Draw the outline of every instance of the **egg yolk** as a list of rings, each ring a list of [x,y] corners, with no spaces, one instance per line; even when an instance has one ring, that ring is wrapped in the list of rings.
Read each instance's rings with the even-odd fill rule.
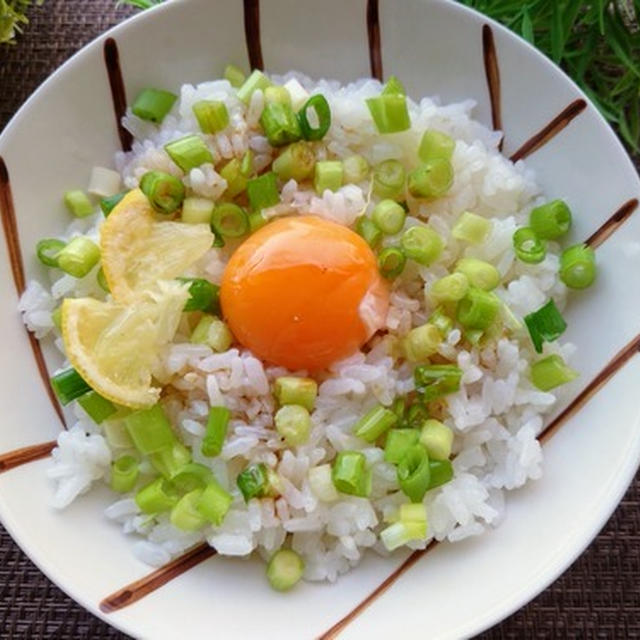
[[[252,235],[235,251],[225,269],[220,294],[223,314],[236,339],[262,360],[291,369],[318,370],[352,354],[378,330],[383,326],[388,308],[388,285],[379,274],[376,258],[369,246],[359,235],[344,226],[311,216],[278,218]]]

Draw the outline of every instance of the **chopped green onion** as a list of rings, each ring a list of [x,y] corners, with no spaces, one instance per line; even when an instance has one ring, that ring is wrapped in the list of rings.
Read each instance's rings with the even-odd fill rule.
[[[444,133],[433,129],[427,129],[424,133],[421,140],[418,151],[418,155],[421,161],[425,163],[435,159],[443,159],[449,161],[451,160],[455,147],[455,142],[451,137]]]
[[[456,272],[464,274],[471,286],[487,291],[495,289],[500,283],[501,275],[495,266],[487,262],[474,258],[462,258],[456,263],[455,270]]]
[[[50,380],[51,385],[61,403],[65,405],[87,393],[93,391],[76,370],[72,368],[68,368],[54,375]]]
[[[171,477],[171,481],[178,491],[182,493],[187,493],[196,489],[203,489],[212,481],[213,477],[212,471],[205,465],[198,463],[191,462],[186,464],[176,473]]]
[[[366,102],[377,129],[380,134],[385,134],[394,133],[407,130],[411,127],[411,123],[407,107],[406,97],[404,95],[392,94],[381,94],[380,96],[367,99]]]
[[[227,325],[221,320],[213,316],[205,315],[200,320],[198,324],[192,333],[190,340],[192,344],[205,344],[212,348],[216,352],[221,353],[229,349],[233,341],[233,337]]]
[[[539,263],[543,261],[546,255],[546,243],[538,237],[531,227],[523,227],[516,230],[513,236],[513,246],[517,258],[523,262],[533,264]]]
[[[173,479],[191,460],[191,453],[183,444],[175,440],[172,445],[164,447],[160,450],[149,455],[149,460],[154,469],[160,473],[165,479]]]
[[[256,211],[249,214],[249,220],[250,234],[255,232],[267,224],[268,221],[260,211]]]
[[[432,489],[447,483],[453,478],[453,468],[450,460],[429,460],[430,474],[430,480],[428,490]]]
[[[417,389],[422,395],[423,402],[427,403],[449,394],[453,393],[459,390],[462,376],[462,370],[458,367],[454,365],[423,365],[415,368],[414,372],[414,376]]]
[[[432,314],[428,319],[428,322],[434,325],[438,328],[442,335],[446,337],[450,333],[453,328],[453,321],[445,312],[442,307],[438,307]]]
[[[270,584],[276,591],[288,591],[299,582],[302,577],[304,570],[304,563],[301,557],[295,551],[287,549],[281,549],[272,556],[267,566],[267,577]]]
[[[179,280],[185,283],[189,283],[188,291],[190,296],[184,306],[183,311],[206,311],[217,310],[219,307],[219,293],[220,287],[203,278],[179,278]]]
[[[400,547],[413,540],[426,538],[426,524],[400,521],[392,524],[384,529],[380,533],[380,538],[385,547],[388,551],[392,551]]]
[[[364,215],[356,220],[355,230],[369,245],[373,249],[377,248],[381,242],[383,237],[383,233],[371,219]]]
[[[154,210],[162,214],[172,214],[182,205],[185,195],[185,188],[181,180],[172,175],[159,171],[151,171],[144,174],[140,181],[140,188],[147,197]]]
[[[501,302],[499,298],[494,294],[475,287],[471,287],[464,298],[459,301],[457,306],[456,315],[458,321],[465,329],[480,330],[484,331],[492,324],[498,314]]]
[[[444,247],[443,239],[431,228],[424,226],[414,226],[405,231],[402,237],[401,242],[402,248],[407,258],[411,259],[425,266],[429,266],[440,257]]]
[[[547,240],[553,240],[565,235],[571,226],[572,220],[572,215],[570,209],[564,201],[560,200],[554,200],[535,208],[530,212],[529,225],[540,239]]]
[[[384,278],[393,279],[399,276],[402,272],[406,264],[406,257],[402,250],[396,247],[387,247],[381,251],[378,257],[378,265],[380,273]]]
[[[561,255],[559,276],[562,281],[567,287],[575,289],[583,289],[588,287],[595,281],[596,273],[595,252],[591,247],[581,244],[566,248]]]
[[[138,491],[135,498],[136,503],[142,512],[148,514],[155,514],[170,510],[178,501],[179,497],[174,487],[167,481],[163,478],[158,478]]]
[[[241,87],[245,81],[246,77],[245,73],[237,66],[232,64],[228,64],[225,68],[223,77],[228,80],[232,87],[237,88]]]
[[[420,442],[425,448],[429,456],[430,460],[446,460],[450,457],[454,436],[453,432],[448,426],[437,420],[431,419],[427,419],[423,425],[420,435]]]
[[[380,405],[376,405],[362,417],[358,421],[354,427],[354,434],[358,437],[370,443],[374,442],[384,433],[394,426],[398,421],[398,416],[392,411]]]
[[[198,507],[202,494],[202,489],[196,489],[184,495],[175,505],[171,510],[170,519],[171,524],[179,530],[188,531],[196,531],[201,528],[206,524],[206,520],[199,511]]]
[[[226,407],[218,406],[210,408],[205,434],[202,441],[201,448],[201,453],[207,457],[213,457],[217,456],[221,453],[227,433],[230,416],[230,411]]]
[[[389,159],[375,166],[373,170],[373,191],[379,198],[400,199],[404,196],[406,172],[402,164],[397,160]]]
[[[240,100],[246,104],[249,104],[251,97],[256,90],[263,90],[272,85],[267,77],[260,71],[256,69],[251,74],[237,91],[237,95]]]
[[[473,346],[479,345],[480,341],[484,335],[484,331],[480,329],[468,329],[463,332],[463,338]]]
[[[404,208],[394,200],[386,199],[379,202],[374,208],[372,214],[372,221],[386,234],[393,235],[401,231],[403,227],[406,215]]]
[[[231,494],[222,488],[215,480],[211,480],[202,493],[196,507],[201,516],[208,522],[216,526],[221,525],[233,501]]]
[[[325,190],[336,191],[342,186],[343,178],[343,164],[339,161],[323,161],[315,163],[314,188],[317,194],[322,195]]]
[[[117,408],[113,403],[96,392],[92,390],[78,398],[78,402],[83,409],[96,424],[100,424],[105,420],[117,412]]]
[[[328,502],[332,502],[339,499],[339,495],[333,483],[332,479],[331,464],[324,464],[317,467],[313,467],[308,471],[309,484],[313,492],[321,501]]]
[[[548,391],[556,387],[569,382],[577,377],[578,373],[566,365],[562,358],[558,355],[553,354],[534,363],[531,367],[531,380],[534,386],[543,391]]]
[[[398,464],[410,448],[419,442],[420,433],[417,429],[409,428],[392,429],[387,435],[385,447],[385,453],[384,457],[385,461],[394,464]]]
[[[264,95],[265,103],[280,103],[286,105],[291,106],[291,97],[288,91],[285,87],[281,86],[277,86],[273,85],[268,87],[264,90]]]
[[[232,158],[220,171],[220,175],[227,183],[227,187],[224,193],[228,198],[233,198],[246,190],[248,182],[248,178],[242,171],[242,165],[240,160],[236,158]]]
[[[332,480],[335,487],[339,492],[360,497],[367,497],[371,490],[371,471],[366,468],[366,459],[363,453],[359,451],[351,451],[345,450],[339,452],[333,464],[332,471]]]
[[[148,455],[172,446],[176,441],[176,437],[164,412],[160,405],[155,405],[151,408],[136,411],[123,418],[129,434],[139,452],[144,455]]]
[[[268,172],[256,178],[250,179],[247,184],[247,194],[252,211],[259,211],[276,205],[280,200],[280,196],[278,191],[276,174],[273,172]]]
[[[159,124],[161,123],[172,108],[177,99],[176,95],[168,91],[156,89],[144,89],[136,98],[132,106],[132,111],[134,115],[144,120]]]
[[[67,191],[64,195],[64,202],[67,208],[75,217],[82,218],[89,216],[94,212],[94,207],[88,196],[82,190],[75,190],[71,191]]]
[[[101,289],[106,293],[110,293],[110,289],[103,269],[101,266],[96,273],[96,279]]]
[[[65,242],[61,240],[52,238],[50,239],[44,239],[39,241],[36,246],[36,254],[41,263],[49,267],[58,267],[58,257],[60,253],[66,246]]]
[[[398,95],[402,96],[406,95],[405,88],[401,82],[395,75],[390,76],[382,90],[381,95]]]
[[[275,147],[279,147],[297,141],[302,137],[301,127],[295,113],[290,105],[276,102],[265,104],[260,119],[260,123],[270,144]]]
[[[281,407],[276,413],[274,419],[276,430],[284,439],[289,446],[298,446],[304,444],[308,440],[311,428],[311,421],[309,412],[304,406],[289,404]]]
[[[267,468],[264,463],[250,464],[245,470],[238,475],[237,480],[237,485],[247,503],[253,498],[258,497],[263,497],[267,495],[269,491],[269,476]]]
[[[128,191],[123,191],[111,196],[100,199],[100,206],[103,213],[106,218],[111,212],[123,198],[127,195]]]
[[[406,398],[402,396],[396,398],[393,402],[391,406],[391,411],[397,416],[399,420],[403,420],[405,412]]]
[[[87,275],[99,261],[100,257],[100,249],[94,242],[87,238],[82,236],[78,236],[70,241],[57,255],[58,267],[62,270],[76,278],[81,278]]]
[[[423,164],[409,173],[408,180],[408,189],[410,194],[415,198],[428,199],[434,199],[442,196],[448,192],[452,185],[454,176],[452,165],[449,161],[439,158],[437,158]]]
[[[557,308],[553,299],[550,299],[543,307],[525,316],[524,320],[537,353],[542,353],[542,348],[543,342],[551,342],[556,340],[567,328],[567,324]]]
[[[205,198],[195,197],[190,197],[184,199],[182,208],[181,219],[183,223],[192,224],[210,224],[215,205],[213,201]]]
[[[411,330],[404,339],[403,343],[405,355],[409,361],[414,362],[424,361],[436,352],[442,341],[442,336],[436,325],[427,323]]]
[[[226,202],[217,205],[214,210],[211,221],[211,224],[215,232],[225,237],[239,237],[249,232],[249,220],[247,215],[243,208],[233,203]]]
[[[452,229],[452,236],[457,239],[475,245],[483,243],[487,237],[491,229],[491,222],[482,216],[466,211],[460,216]]]
[[[362,182],[369,175],[369,165],[366,159],[360,155],[352,155],[343,159],[343,180],[345,184],[356,183]]]
[[[469,288],[469,281],[464,273],[453,273],[440,279],[433,283],[429,290],[429,294],[434,301],[439,302],[457,302],[465,296]]]
[[[253,172],[253,161],[254,155],[252,150],[248,149],[243,156],[240,165],[240,171],[242,175],[248,178]]]
[[[429,486],[430,476],[429,458],[425,449],[422,445],[418,444],[409,448],[398,464],[397,469],[397,477],[401,490],[409,497],[412,502],[420,502],[423,498]]]
[[[429,418],[429,414],[426,406],[421,402],[416,402],[411,405],[407,411],[405,422],[409,427],[416,429],[421,428],[425,420]]]
[[[129,449],[133,448],[133,443],[129,435],[123,420],[112,419],[103,423],[102,427],[106,439],[108,443],[112,448]]]
[[[139,467],[137,459],[130,455],[124,455],[113,462],[111,469],[111,489],[116,492],[121,493],[127,493],[132,490],[135,486],[139,476]]]
[[[51,319],[55,327],[61,332],[62,316],[62,308],[63,307],[59,306],[51,312]]]
[[[203,140],[198,135],[188,135],[164,145],[165,150],[177,166],[187,174],[193,169],[207,163],[213,163],[213,156]]]
[[[312,145],[304,141],[298,141],[288,146],[274,161],[272,165],[272,169],[281,180],[286,181],[293,179],[300,182],[309,178],[314,174],[315,162],[315,156]]]
[[[119,172],[104,167],[96,166],[91,169],[89,184],[87,190],[91,194],[103,198],[114,196],[120,192],[121,188],[121,177]]]
[[[277,400],[280,405],[294,404],[302,406],[309,411],[313,410],[318,389],[317,384],[314,379],[284,376],[276,379],[274,391]]]
[[[313,96],[309,99],[298,113],[299,122],[302,135],[305,140],[314,141],[320,140],[325,136],[329,129],[331,124],[331,111],[328,103],[326,99],[323,95],[318,94]],[[307,111],[310,109],[314,110],[318,124],[316,127],[312,126],[307,117]]]
[[[229,115],[226,105],[223,101],[215,100],[202,100],[193,104],[192,109],[201,130],[204,134],[214,134],[227,128],[229,124]]]

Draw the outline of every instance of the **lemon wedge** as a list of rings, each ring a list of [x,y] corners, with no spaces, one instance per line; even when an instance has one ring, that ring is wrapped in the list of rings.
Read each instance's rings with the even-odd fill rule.
[[[162,281],[155,283],[156,288],[139,294],[135,305],[126,305],[115,302],[103,302],[90,298],[65,299],[62,306],[61,326],[67,356],[72,365],[91,387],[100,394],[115,403],[134,409],[150,407],[158,401],[161,389],[152,385],[152,372],[158,364],[162,347],[172,340],[178,326],[185,303],[189,296],[187,285],[176,281]]]
[[[138,188],[126,195],[111,212],[101,228],[100,246],[103,271],[113,298],[118,303],[131,303],[143,292],[155,287],[158,281],[172,279],[182,275],[187,268],[205,254],[212,246],[214,236],[208,224],[189,224],[167,221],[157,221],[155,214],[147,198]]]

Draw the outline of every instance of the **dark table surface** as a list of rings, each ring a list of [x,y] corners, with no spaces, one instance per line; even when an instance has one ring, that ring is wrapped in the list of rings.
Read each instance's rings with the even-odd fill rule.
[[[532,602],[499,625],[482,635],[486,639],[511,638],[640,638],[640,478],[639,474],[603,531],[568,571]],[[46,0],[45,5],[30,12],[31,22],[15,47],[0,46],[0,130],[36,87],[67,58],[96,36],[131,13],[127,8],[115,9],[115,2],[108,0]],[[46,578],[29,560],[0,525],[0,638],[56,639],[63,640],[122,638],[127,637],[100,621],[69,598]]]

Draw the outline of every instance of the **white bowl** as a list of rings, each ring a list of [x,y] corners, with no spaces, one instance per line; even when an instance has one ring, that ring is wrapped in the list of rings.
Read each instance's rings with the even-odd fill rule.
[[[335,585],[303,584],[285,597],[270,590],[257,563],[210,557],[130,606],[107,614],[98,607],[106,596],[150,572],[132,557],[129,541],[100,515],[109,498],[106,491],[90,493],[61,515],[47,507],[46,460],[32,461],[0,474],[0,517],[14,538],[49,577],[86,608],[132,636],[148,638],[213,635],[229,638],[264,638],[357,637],[390,637],[398,633],[439,638],[465,637],[490,626],[533,598],[569,565],[603,526],[627,487],[640,461],[639,409],[634,392],[640,371],[637,354],[640,306],[638,281],[640,222],[632,204],[597,237],[600,278],[589,294],[575,297],[568,311],[569,339],[581,346],[576,363],[582,374],[583,399],[556,425],[560,428],[545,445],[545,476],[509,497],[506,522],[486,536],[412,556],[385,589],[379,587],[407,556],[371,557]],[[444,102],[471,97],[479,101],[475,117],[490,124],[491,112],[483,59],[483,25],[486,46],[494,35],[501,80],[505,153],[511,154],[573,102],[568,125],[527,158],[549,195],[566,198],[577,215],[572,233],[575,242],[593,234],[622,204],[640,195],[639,179],[617,138],[590,103],[582,110],[584,95],[556,67],[512,33],[453,2],[418,0],[381,0],[377,17],[374,2],[334,0],[319,2],[263,0],[260,15],[264,62],[269,71],[281,72],[293,67],[312,75],[349,80],[369,73],[367,16],[374,46],[376,22],[381,28],[381,58],[385,71],[399,75],[413,96],[439,94]],[[227,61],[246,62],[243,3],[233,0],[172,2],[127,21],[82,50],[49,79],[20,110],[0,138],[0,152],[9,170],[27,279],[44,275],[32,254],[37,239],[63,230],[67,220],[59,196],[68,186],[86,183],[91,165],[109,165],[118,142],[102,47],[109,36],[117,40],[127,92],[131,96],[144,86],[176,87],[218,75]],[[56,439],[60,423],[44,390],[28,339],[15,308],[17,298],[6,245],[0,242],[1,345],[0,394],[4,426],[0,433],[0,453]],[[253,33],[256,2],[246,1],[249,34]],[[53,352],[45,348],[49,369],[59,365]]]

